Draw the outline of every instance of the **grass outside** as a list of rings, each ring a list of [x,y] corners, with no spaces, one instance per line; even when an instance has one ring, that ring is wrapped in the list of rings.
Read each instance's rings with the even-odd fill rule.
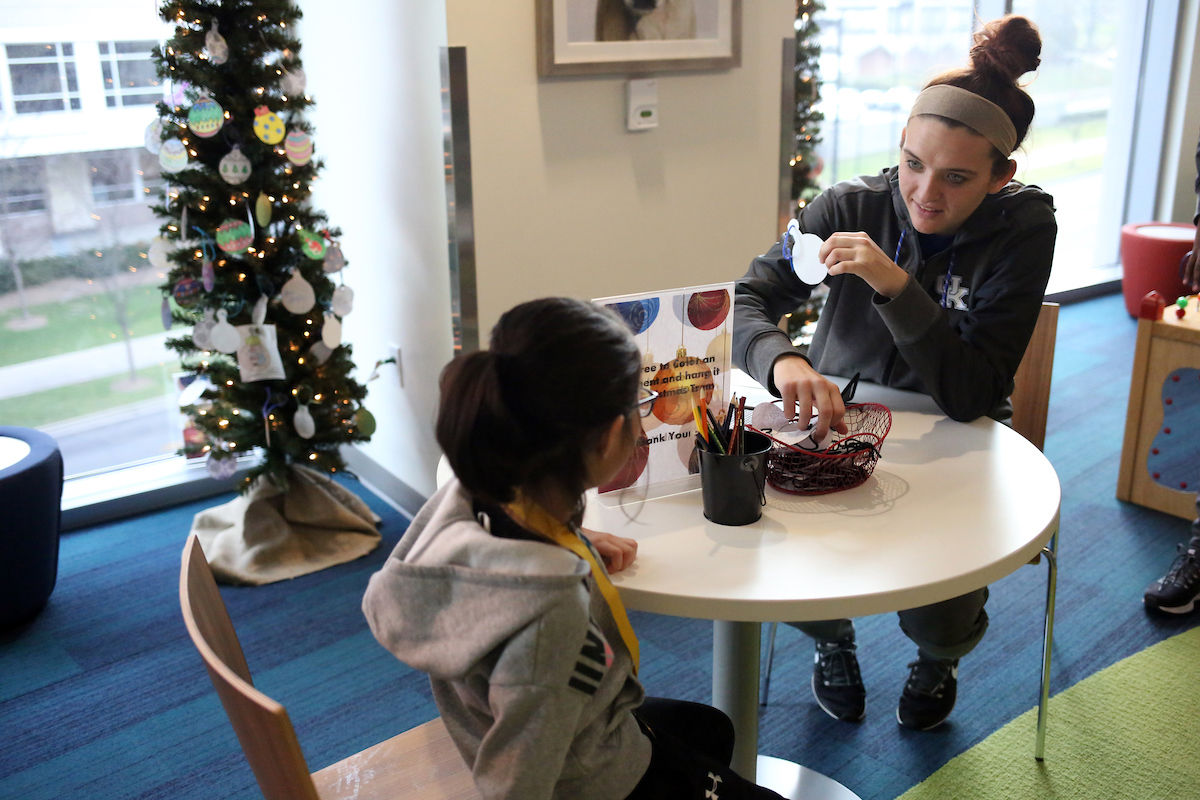
[[[0,367],[121,341],[112,299],[97,286],[97,293],[61,302],[44,303],[30,308],[29,313],[46,317],[47,323],[43,328],[27,331],[10,331],[4,323],[21,316],[21,311],[16,309],[0,314]],[[160,313],[162,295],[153,284],[127,288],[127,313],[130,333],[134,338],[163,331]]]
[[[147,380],[146,386],[129,391],[120,391],[113,386],[129,377],[123,374],[17,397],[0,399],[0,424],[27,427],[35,427],[137,402],[166,394],[174,394],[175,390],[172,375],[182,369],[177,361],[138,370],[137,376]]]

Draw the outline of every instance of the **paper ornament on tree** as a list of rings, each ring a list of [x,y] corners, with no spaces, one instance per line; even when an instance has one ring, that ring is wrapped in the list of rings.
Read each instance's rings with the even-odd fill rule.
[[[325,253],[323,265],[323,270],[327,273],[337,273],[345,267],[345,259],[338,242],[333,242],[328,245]]]
[[[315,293],[313,288],[297,269],[293,268],[291,277],[283,286],[281,290],[281,301],[286,310],[294,314],[303,314],[312,309],[315,303]]]
[[[212,348],[219,352],[231,354],[238,350],[241,338],[236,327],[227,322],[227,310],[219,309],[216,313],[218,320],[212,329],[209,338]]]
[[[159,153],[159,161],[161,170],[170,173],[177,173],[188,167],[188,152],[181,140],[174,138],[169,138],[162,143]]]
[[[198,300],[203,288],[199,282],[190,277],[184,277],[177,282],[173,288],[173,295],[177,303],[182,307],[187,307],[193,305]]]
[[[299,166],[305,165],[311,160],[313,153],[313,144],[310,135],[305,131],[298,129],[293,129],[287,135],[284,146],[287,159],[293,164]]]
[[[268,196],[265,192],[260,192],[256,200],[255,207],[255,217],[260,227],[266,227],[270,224],[272,215],[272,205]]]
[[[219,167],[220,176],[230,185],[238,185],[247,180],[251,173],[251,165],[249,160],[241,151],[239,147],[235,145],[231,151],[220,160]]]
[[[252,314],[252,324],[236,327],[242,339],[237,351],[237,359],[242,382],[253,382],[267,380],[284,380],[285,374],[277,343],[276,325],[264,324],[266,313],[267,298],[264,294],[256,302]]]
[[[319,235],[305,229],[299,229],[298,235],[302,252],[310,259],[319,260],[325,256],[326,248],[325,240]]]
[[[218,247],[224,252],[235,255],[245,252],[253,242],[253,235],[250,226],[246,221],[228,218],[218,227],[216,239]]]
[[[173,319],[168,299],[164,295],[162,302],[160,314],[164,329],[169,330],[172,326]]]
[[[376,422],[374,417],[367,409],[360,407],[357,411],[354,417],[353,422],[360,433],[368,437],[373,435],[376,430]]]
[[[214,449],[210,451],[206,464],[206,470],[211,477],[217,480],[224,480],[233,476],[237,469],[237,461],[236,456],[229,454],[224,454],[218,455],[219,451]]]
[[[188,127],[196,135],[202,138],[208,138],[213,136],[222,128],[224,121],[224,112],[221,106],[206,94],[202,94],[193,105],[188,114]]]
[[[152,154],[157,154],[161,151],[162,141],[163,124],[161,118],[155,118],[147,127],[144,134],[144,145],[146,150]]]
[[[339,317],[345,318],[353,309],[354,292],[351,287],[343,284],[335,289],[332,297],[331,304],[332,311]]]
[[[212,342],[211,336],[216,323],[214,319],[212,309],[205,309],[203,315],[202,319],[195,323],[192,336],[193,343],[197,349],[204,351],[210,351],[215,349]]]
[[[160,270],[165,270],[170,267],[168,255],[171,249],[170,241],[158,235],[152,240],[146,256],[151,266]]]
[[[205,48],[208,54],[208,58],[211,63],[215,65],[220,65],[226,62],[229,56],[229,50],[226,40],[219,34],[217,21],[213,19],[210,30],[206,33],[205,40]]]
[[[202,275],[201,282],[206,292],[212,292],[215,285],[215,270],[212,261],[207,258],[203,259],[201,274]]]
[[[325,312],[324,317],[324,322],[321,333],[322,342],[331,349],[338,347],[340,345],[342,336],[342,325],[339,319],[331,312]]]
[[[317,340],[309,350],[309,357],[316,360],[317,364],[321,365],[325,364],[333,353],[333,349],[329,348],[323,341]]]
[[[297,434],[304,439],[311,439],[316,433],[315,423],[307,404],[300,404],[293,418],[293,424]]]
[[[255,118],[253,124],[253,129],[256,136],[266,144],[273,145],[283,140],[285,133],[284,125],[280,117],[266,106],[264,105],[255,108]]]
[[[280,86],[285,96],[296,98],[302,96],[306,87],[306,75],[303,69],[297,66],[290,70],[284,70],[280,80]]]

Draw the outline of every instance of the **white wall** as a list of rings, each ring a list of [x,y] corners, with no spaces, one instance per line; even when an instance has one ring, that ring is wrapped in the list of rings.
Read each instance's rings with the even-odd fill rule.
[[[483,342],[501,312],[522,301],[552,293],[586,298],[735,279],[743,274],[751,258],[774,242],[777,213],[782,38],[792,35],[794,0],[749,0],[743,3],[743,66],[732,70],[658,75],[660,126],[654,130],[628,134],[624,126],[625,76],[541,79],[536,75],[535,2],[499,3],[480,0],[446,0],[449,44],[467,46],[480,329]]]
[[[443,4],[426,0],[301,0],[304,15],[299,28],[309,93],[317,104],[309,117],[315,126],[315,153],[325,160],[325,170],[314,188],[313,205],[327,212],[332,225],[343,228],[342,248],[349,262],[343,277],[355,291],[355,308],[344,320],[344,337],[353,344],[358,380],[365,380],[390,343],[401,346],[404,387],[394,366],[383,367],[380,379],[370,383],[366,406],[378,420],[378,430],[363,451],[397,478],[424,495],[433,493],[435,468],[440,453],[432,435],[437,401],[437,375],[452,355],[439,64],[439,48],[445,45],[445,17]]]

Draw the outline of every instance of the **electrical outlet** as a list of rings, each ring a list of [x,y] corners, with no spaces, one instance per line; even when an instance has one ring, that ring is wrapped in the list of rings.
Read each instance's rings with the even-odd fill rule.
[[[387,345],[387,350],[388,356],[394,360],[398,376],[400,388],[404,388],[404,373],[402,361],[402,354],[401,347],[397,344],[392,343]]]

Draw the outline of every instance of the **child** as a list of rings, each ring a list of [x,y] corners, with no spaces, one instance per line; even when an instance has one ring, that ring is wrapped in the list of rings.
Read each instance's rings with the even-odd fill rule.
[[[429,673],[435,700],[452,739],[472,771],[476,787],[486,800],[636,800],[780,798],[744,780],[728,769],[733,747],[733,726],[721,711],[697,704],[645,698],[637,677],[638,643],[602,560],[617,572],[633,560],[636,542],[580,530],[585,490],[608,482],[629,458],[653,396],[640,397],[641,355],[624,323],[601,307],[568,299],[552,298],[521,304],[501,317],[492,334],[490,349],[457,357],[442,373],[437,437],[456,475],[425,504],[381,571],[372,577],[362,605],[376,639],[405,663]]]

